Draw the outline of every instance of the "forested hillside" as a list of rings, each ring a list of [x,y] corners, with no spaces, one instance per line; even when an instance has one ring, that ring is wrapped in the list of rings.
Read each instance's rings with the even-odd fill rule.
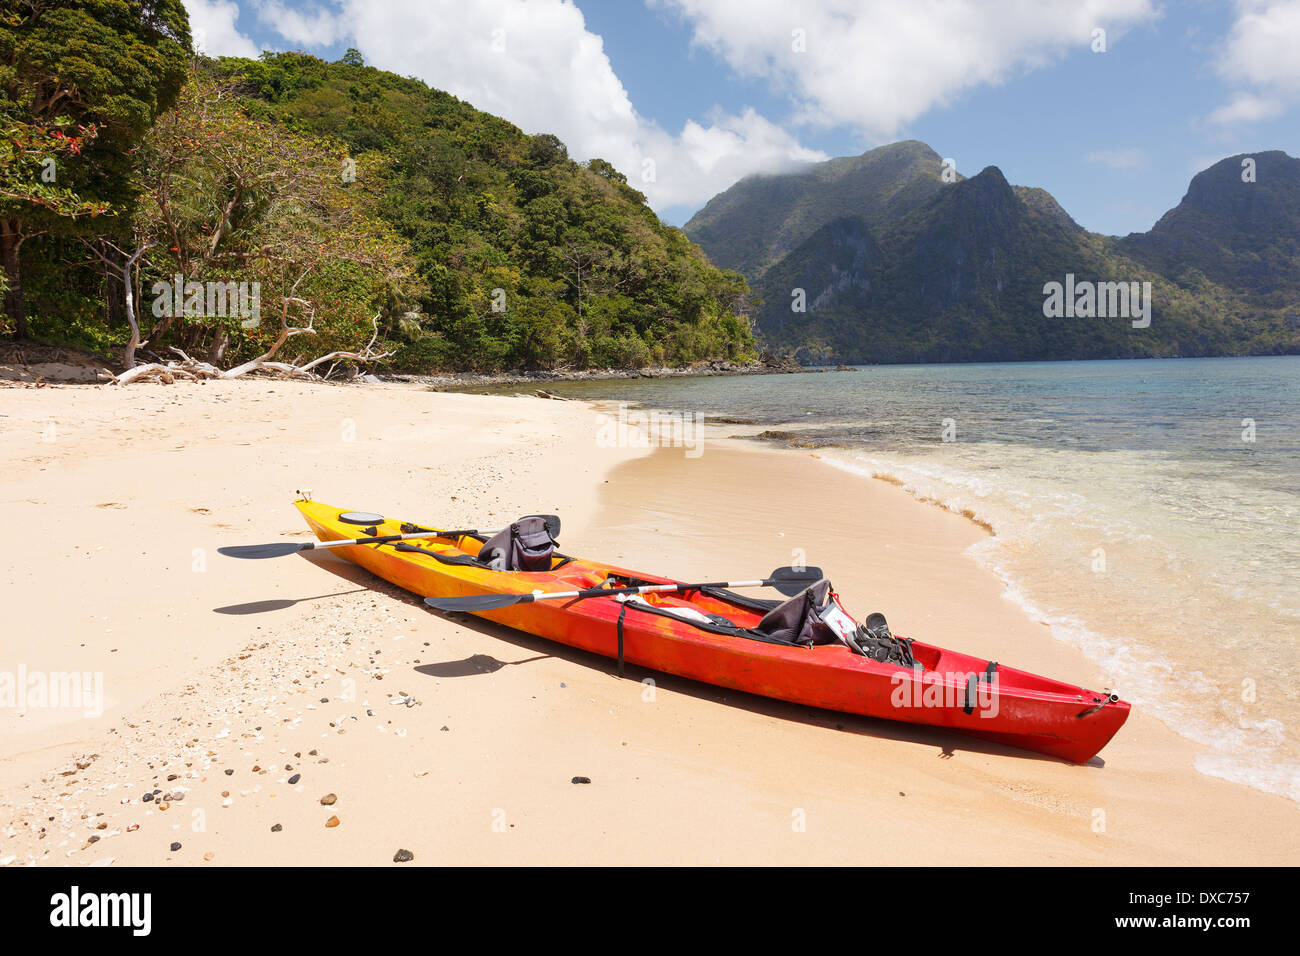
[[[415,371],[681,364],[710,359],[747,359],[754,354],[741,276],[713,266],[680,230],[664,225],[620,173],[602,159],[576,163],[554,135],[532,135],[422,83],[365,66],[354,50],[334,64],[296,53],[264,54],[260,60],[194,58],[181,0],[57,0],[9,12],[0,22],[0,237],[6,262],[4,334],[133,356],[167,358],[179,351],[222,368],[272,353],[281,362],[333,351],[378,356],[391,368]],[[213,287],[230,296],[255,291],[258,314],[213,308]]]
[[[710,201],[684,228],[717,262],[743,271],[756,292],[756,329],[763,343],[809,362],[941,362],[1269,354],[1300,351],[1300,162],[1277,151],[1228,158],[1194,178],[1186,198],[1148,233],[1116,239],[1084,231],[1043,189],[1010,185],[995,166],[969,178],[941,175],[941,158],[923,144],[907,141],[782,175],[749,177]],[[1150,283],[1150,325],[1135,328],[1129,316],[1044,315],[1045,285],[1066,282],[1069,275],[1083,285]],[[1243,177],[1243,162],[1250,159],[1254,176]]]

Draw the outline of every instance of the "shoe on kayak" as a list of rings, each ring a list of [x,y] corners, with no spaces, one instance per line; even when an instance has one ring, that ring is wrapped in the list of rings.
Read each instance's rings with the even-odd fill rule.
[[[883,615],[873,614],[859,625],[842,606],[829,581],[821,580],[786,601],[756,598],[719,587],[701,586],[682,592],[528,601],[475,614],[533,635],[651,669],[715,685],[813,707],[950,729],[980,738],[1081,763],[1094,757],[1124,724],[1131,707],[1116,696],[1045,678],[969,655],[892,635]],[[379,536],[428,531],[428,539],[337,547],[336,554],[417,595],[439,598],[492,594],[510,595],[680,584],[667,578],[561,554],[545,529],[524,518],[492,537],[448,532],[444,538],[433,528],[390,520],[373,521],[367,529]],[[296,505],[320,541],[354,539],[357,527],[343,518],[350,511],[302,499]]]

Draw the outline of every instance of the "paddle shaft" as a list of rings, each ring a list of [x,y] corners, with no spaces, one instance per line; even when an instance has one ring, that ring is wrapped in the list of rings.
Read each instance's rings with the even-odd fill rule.
[[[521,595],[518,603],[527,603],[535,601],[581,599],[601,596],[630,595],[649,593],[665,593],[713,588],[739,588],[767,586],[774,583],[774,579],[759,579],[759,580],[686,584],[666,584],[616,588],[596,588],[566,592],[535,592],[525,595]]]
[[[505,529],[452,531],[439,531],[431,529],[413,533],[342,540],[313,542],[304,542],[301,551],[370,544],[383,544],[414,539],[444,538],[459,537],[467,534],[484,535],[494,535]]]

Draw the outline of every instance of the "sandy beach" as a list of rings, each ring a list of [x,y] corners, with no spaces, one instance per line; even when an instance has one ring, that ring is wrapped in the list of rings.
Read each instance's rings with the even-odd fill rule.
[[[1090,687],[1104,685],[1090,662],[1005,597],[1001,582],[965,552],[989,531],[889,484],[831,468],[811,452],[770,448],[737,436],[744,426],[711,425],[698,457],[679,447],[608,447],[598,440],[598,406],[533,398],[437,393],[409,385],[347,386],[251,380],[173,386],[0,386],[0,499],[19,542],[2,556],[6,621],[0,640],[0,673],[102,675],[102,701],[0,707],[0,860],[7,865],[389,865],[400,848],[421,864],[1297,864],[1294,803],[1196,772],[1197,746],[1139,709],[1095,761],[1081,767],[940,731],[817,711],[632,669],[621,681],[608,661],[477,620],[429,613],[416,598],[329,554],[240,562],[217,555],[217,547],[308,537],[291,501],[304,488],[322,501],[445,526],[496,527],[525,512],[562,515],[564,550],[690,580],[756,576],[801,555],[825,569],[851,612],[884,611],[896,632]]]

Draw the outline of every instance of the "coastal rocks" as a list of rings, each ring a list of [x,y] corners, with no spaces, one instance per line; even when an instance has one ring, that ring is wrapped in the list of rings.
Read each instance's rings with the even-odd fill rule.
[[[756,363],[742,364],[724,360],[703,361],[689,366],[677,368],[655,366],[629,369],[541,370],[514,370],[489,374],[467,373],[450,373],[438,375],[394,374],[381,376],[382,381],[424,384],[436,390],[454,390],[479,386],[520,386],[548,382],[597,381],[795,373],[806,370],[792,357],[764,353]],[[543,398],[557,398],[561,397],[542,389],[535,389],[533,394]]]

